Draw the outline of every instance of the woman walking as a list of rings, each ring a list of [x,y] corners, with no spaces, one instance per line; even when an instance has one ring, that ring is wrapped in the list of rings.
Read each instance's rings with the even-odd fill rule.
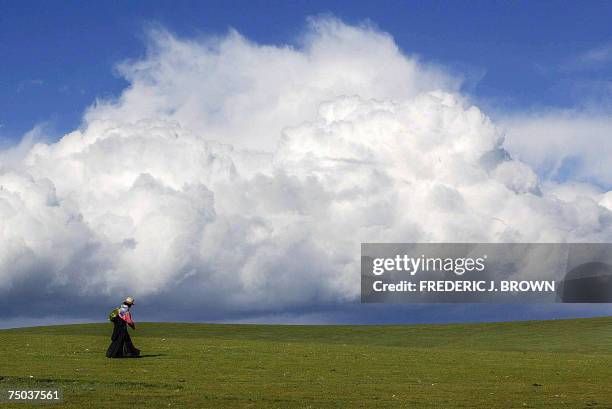
[[[140,357],[140,350],[135,347],[132,342],[127,327],[128,325],[135,330],[135,325],[132,319],[130,310],[134,303],[134,299],[131,297],[127,297],[124,301],[122,305],[111,312],[108,319],[115,324],[111,338],[111,343],[106,353],[106,357],[111,358],[136,357]]]

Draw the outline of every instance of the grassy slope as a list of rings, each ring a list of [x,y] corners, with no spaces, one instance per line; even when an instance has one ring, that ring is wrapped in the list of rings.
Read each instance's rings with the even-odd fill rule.
[[[435,408],[522,408],[535,407],[558,408],[612,408],[612,317],[578,320],[458,325],[380,326],[285,326],[170,324],[142,323],[133,335],[135,344],[151,357],[135,360],[109,360],[104,357],[111,330],[110,323],[31,328],[0,331],[0,388],[22,384],[35,388],[57,383],[64,388],[67,408],[116,407],[207,407],[322,408],[345,407],[381,408],[402,407]]]

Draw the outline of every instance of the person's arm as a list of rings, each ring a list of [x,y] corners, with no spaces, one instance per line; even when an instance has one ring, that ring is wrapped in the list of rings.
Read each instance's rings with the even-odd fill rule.
[[[119,314],[120,318],[124,320],[127,324],[135,330],[135,325],[132,319],[129,309],[122,307],[119,312]]]
[[[135,330],[135,324],[132,319],[131,317],[131,313],[129,312],[128,312],[124,315],[124,319],[129,326],[133,329]]]

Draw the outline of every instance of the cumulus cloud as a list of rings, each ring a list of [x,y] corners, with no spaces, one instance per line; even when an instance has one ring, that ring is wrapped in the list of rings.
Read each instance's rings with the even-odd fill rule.
[[[426,65],[400,51],[390,36],[368,26],[349,26],[333,19],[313,19],[297,46],[258,45],[233,32],[218,38],[186,41],[161,30],[153,33],[147,57],[121,64],[119,70],[131,84],[116,100],[98,101],[85,114],[82,127],[52,143],[36,143],[7,160],[0,156],[0,291],[4,314],[14,314],[12,307],[27,294],[35,308],[48,311],[72,305],[101,304],[128,293],[159,306],[206,316],[231,317],[298,311],[351,302],[358,298],[360,242],[441,242],[445,241],[504,242],[611,241],[610,193],[592,188],[587,195],[570,194],[571,186],[545,184],[530,165],[530,158],[514,159],[507,151],[502,130],[458,93],[459,82],[437,67]]]
[[[99,101],[85,116],[87,122],[103,119],[119,123],[128,123],[162,116],[178,122],[181,126],[195,130],[202,137],[256,150],[274,150],[282,129],[314,117],[321,102],[343,95],[358,95],[364,98],[403,99],[434,88],[456,89],[460,82],[433,66],[426,66],[404,55],[389,35],[368,26],[348,26],[335,19],[311,19],[307,29],[296,46],[275,46],[255,44],[234,31],[223,37],[198,40],[179,39],[162,30],[152,31],[147,58],[120,64],[117,70],[131,83],[117,101]]]
[[[607,190],[612,186],[612,145],[609,141],[612,137],[612,119],[607,115],[593,113],[569,111],[550,111],[541,113],[516,114],[502,118],[501,124],[506,131],[506,147],[514,157],[519,158],[527,163],[547,179],[559,181],[574,181],[594,183]]]

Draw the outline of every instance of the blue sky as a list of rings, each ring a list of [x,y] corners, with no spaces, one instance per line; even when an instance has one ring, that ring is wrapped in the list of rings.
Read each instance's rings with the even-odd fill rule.
[[[160,24],[181,36],[191,37],[213,33],[225,33],[231,26],[249,38],[260,43],[292,43],[303,29],[306,16],[330,13],[350,24],[368,19],[393,36],[400,47],[407,53],[416,53],[427,61],[440,63],[467,78],[463,91],[473,96],[487,112],[538,109],[542,107],[587,109],[609,105],[612,79],[612,2],[452,1],[433,2],[403,1],[365,2],[330,1],[141,1],[77,2],[9,1],[1,0],[0,6],[0,134],[6,147],[35,125],[45,123],[49,132],[55,137],[78,126],[83,110],[97,98],[107,98],[118,95],[127,84],[114,71],[115,64],[126,59],[138,58],[145,53],[144,33],[150,24]]]
[[[409,1],[359,2],[319,1],[37,2],[0,0],[0,326],[12,326],[20,313],[30,323],[96,319],[121,296],[135,295],[145,319],[282,322],[425,322],[549,318],[610,313],[609,305],[477,306],[372,306],[359,304],[356,291],[359,242],[449,242],[472,241],[563,242],[567,241],[610,242],[612,238],[612,28],[612,2]],[[36,126],[47,145],[20,138]],[[81,315],[68,317],[74,307]],[[20,299],[33,300],[23,308]]]

